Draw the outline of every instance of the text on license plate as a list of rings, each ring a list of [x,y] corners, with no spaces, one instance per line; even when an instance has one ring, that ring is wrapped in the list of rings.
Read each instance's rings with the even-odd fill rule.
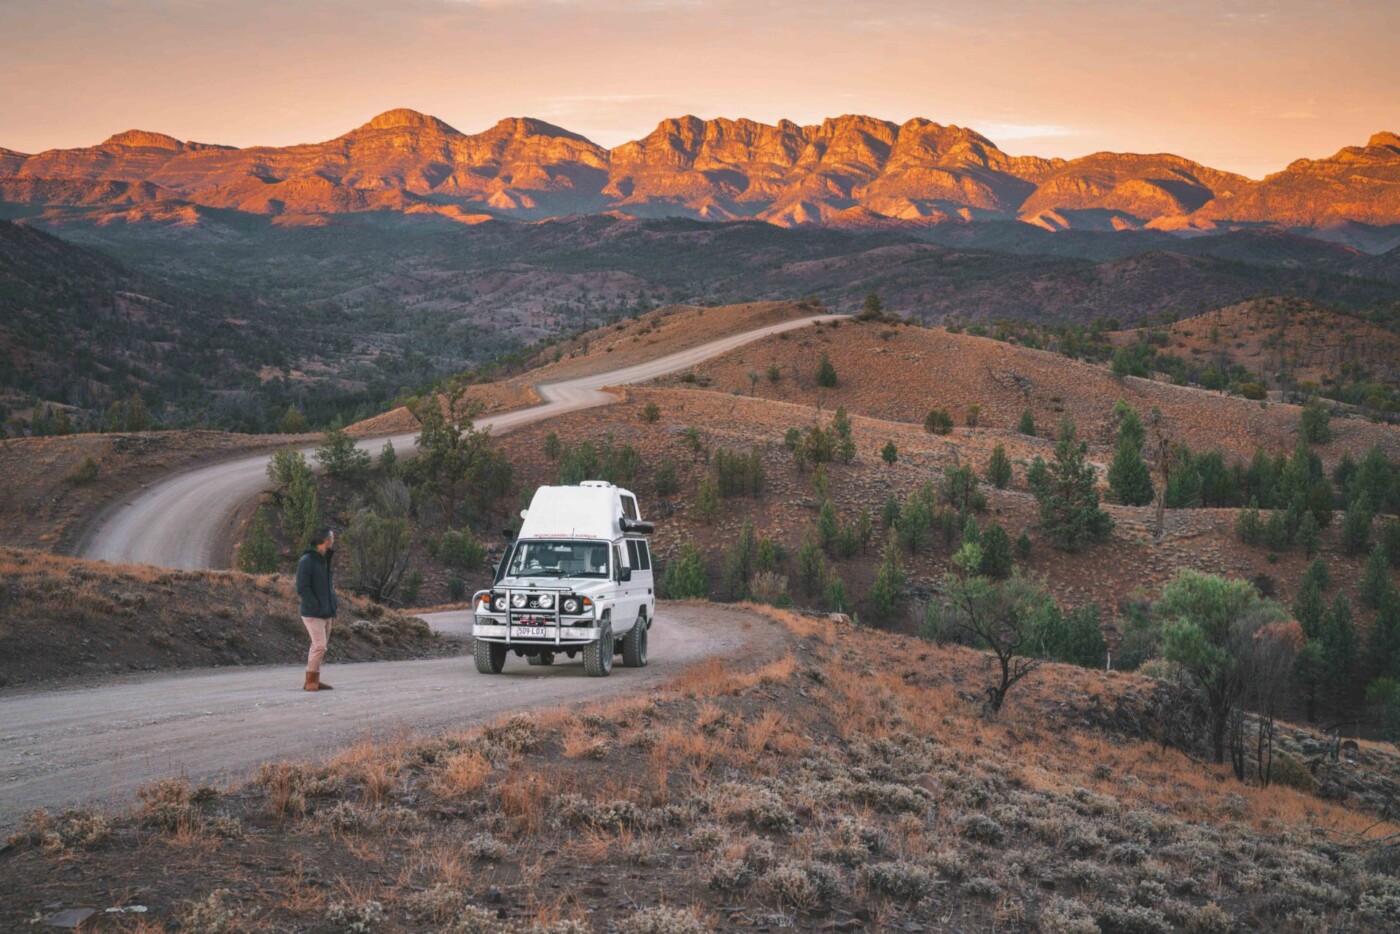
[[[511,631],[512,637],[521,638],[548,638],[548,628],[543,626],[512,626]]]

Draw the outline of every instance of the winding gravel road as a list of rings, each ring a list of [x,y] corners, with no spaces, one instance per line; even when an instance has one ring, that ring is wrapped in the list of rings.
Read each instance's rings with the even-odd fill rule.
[[[650,664],[644,669],[616,668],[607,680],[584,677],[579,660],[539,669],[512,657],[503,676],[479,676],[469,656],[416,661],[334,664],[334,637],[326,676],[338,689],[329,693],[303,693],[301,665],[207,670],[113,677],[83,688],[0,690],[0,831],[10,830],[31,808],[127,804],[138,786],[157,778],[183,774],[194,780],[238,781],[261,762],[287,757],[318,759],[362,738],[474,725],[513,711],[640,692],[654,688],[688,665],[716,655],[750,659],[776,649],[771,623],[741,611],[720,607],[662,604],[651,634]],[[266,454],[190,469],[152,486],[102,517],[77,551],[82,558],[186,568],[208,568],[219,564],[218,546],[230,536],[242,506],[266,487]],[[829,315],[794,320],[738,334],[625,369],[538,386],[543,404],[479,420],[495,432],[615,401],[602,387],[639,382],[675,372],[763,337],[839,317]],[[425,615],[434,629],[457,638],[470,637],[469,612]],[[415,434],[390,436],[398,449],[412,449]],[[376,451],[386,438],[360,440],[360,447]]]
[[[661,603],[652,631],[649,665],[638,670],[617,666],[606,680],[584,676],[580,659],[537,668],[511,655],[501,676],[478,675],[470,655],[433,660],[334,664],[334,635],[325,677],[337,688],[330,693],[301,691],[302,666],[260,666],[116,677],[87,688],[13,691],[0,695],[0,836],[14,829],[21,817],[33,808],[129,804],[137,786],[158,778],[185,775],[192,780],[237,781],[250,776],[259,763],[284,758],[317,760],[368,736],[382,738],[439,729],[470,727],[514,711],[637,693],[653,689],[689,665],[717,654],[751,660],[780,646],[767,620],[731,607]],[[435,629],[462,637],[470,632],[469,612],[426,615]]]
[[[227,566],[218,544],[230,540],[241,508],[268,486],[266,453],[191,469],[154,485],[107,514],[84,536],[75,553],[80,558],[194,569]],[[634,366],[605,373],[537,386],[543,404],[480,419],[476,424],[497,433],[573,411],[609,404],[616,398],[601,388],[645,381],[685,369],[763,337],[843,316],[828,315],[796,319],[737,334]],[[359,440],[358,447],[376,453],[387,439],[400,451],[413,451],[417,435],[410,433]],[[309,459],[315,448],[302,449]]]

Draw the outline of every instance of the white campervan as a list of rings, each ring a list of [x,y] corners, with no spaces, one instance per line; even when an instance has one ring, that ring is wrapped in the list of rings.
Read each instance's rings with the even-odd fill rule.
[[[522,512],[523,525],[499,564],[492,589],[474,594],[475,665],[482,674],[501,673],[508,653],[526,657],[531,665],[551,665],[559,653],[571,658],[581,652],[586,674],[605,677],[612,669],[614,655],[620,652],[627,668],[646,665],[648,631],[654,618],[655,600],[651,554],[647,537],[653,525],[642,520],[634,494],[607,482],[590,481],[574,486],[544,486],[537,490],[528,509]]]

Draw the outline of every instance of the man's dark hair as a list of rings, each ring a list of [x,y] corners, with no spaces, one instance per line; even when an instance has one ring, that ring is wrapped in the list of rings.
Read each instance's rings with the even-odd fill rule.
[[[328,526],[322,526],[317,529],[310,538],[309,545],[314,548],[327,540],[333,532],[332,528]]]

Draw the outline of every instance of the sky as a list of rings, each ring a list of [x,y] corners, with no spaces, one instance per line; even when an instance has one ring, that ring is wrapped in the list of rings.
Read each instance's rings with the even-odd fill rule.
[[[1381,130],[1400,131],[1400,0],[735,0],[0,0],[0,146],[25,152],[91,145],[121,130],[140,128],[209,143],[282,145],[331,139],[391,108],[408,107],[434,115],[465,132],[480,132],[507,115],[540,117],[610,146],[647,134],[663,118],[687,114],[815,123],[828,116],[857,112],[900,122],[916,116],[977,129],[1012,154],[1072,157],[1098,151],[1171,152],[1257,179],[1299,157],[1323,157]]]

